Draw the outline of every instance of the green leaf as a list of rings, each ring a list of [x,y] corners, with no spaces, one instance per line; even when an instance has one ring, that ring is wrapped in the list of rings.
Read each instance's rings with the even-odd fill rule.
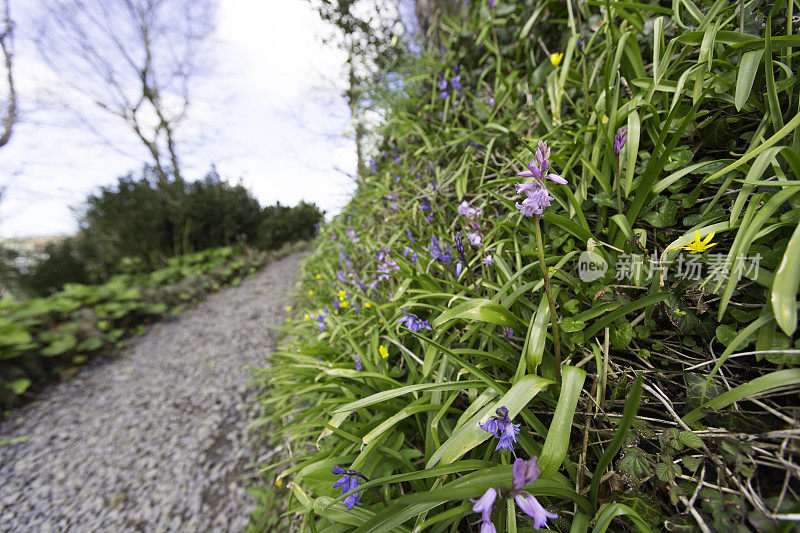
[[[678,440],[683,444],[688,447],[698,449],[703,449],[703,442],[700,436],[690,431],[683,431],[678,435]]]
[[[595,526],[592,533],[604,533],[608,528],[614,518],[618,516],[628,516],[640,532],[651,533],[651,529],[647,523],[640,516],[636,511],[626,505],[618,503],[605,504],[600,508],[595,516]]]
[[[764,49],[745,52],[742,57],[738,69],[735,96],[734,100],[737,111],[740,111],[748,99],[760,64],[764,53]]]
[[[578,400],[580,396],[586,375],[584,370],[571,366],[565,365],[562,369],[562,376],[561,391],[554,415],[539,457],[538,467],[545,478],[549,477],[559,469],[570,446],[570,433],[573,426],[573,419]]]
[[[561,330],[564,332],[569,333],[582,330],[586,328],[586,322],[571,317],[567,317],[562,319],[559,325]]]
[[[484,299],[473,299],[462,303],[446,311],[437,317],[431,324],[435,329],[449,321],[457,319],[475,320],[492,323],[497,325],[523,328],[527,325],[520,319],[512,313],[498,304],[490,300]]]
[[[3,384],[5,388],[9,389],[17,395],[21,395],[23,393],[29,388],[31,384],[31,380],[26,378],[21,378]]]
[[[27,344],[31,342],[32,338],[28,331],[19,325],[8,322],[0,323],[0,346],[11,346]]]
[[[77,341],[76,337],[72,335],[62,335],[52,342],[46,347],[41,350],[40,354],[47,357],[59,355],[75,348]]]
[[[612,345],[618,349],[624,349],[628,347],[632,341],[633,329],[629,322],[625,321],[620,325],[609,330],[609,338]]]
[[[778,268],[775,272],[771,292],[771,302],[776,322],[788,336],[792,336],[797,327],[797,296],[800,283],[800,237],[800,222],[795,229],[790,239],[785,252]]]
[[[333,414],[348,414],[353,411],[400,396],[414,392],[423,391],[437,391],[460,390],[472,387],[483,382],[472,380],[452,383],[422,383],[398,388],[377,393],[363,399],[348,403],[333,410]]]

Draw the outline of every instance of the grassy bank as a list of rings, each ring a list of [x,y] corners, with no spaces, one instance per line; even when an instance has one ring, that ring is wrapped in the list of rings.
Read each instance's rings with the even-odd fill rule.
[[[287,453],[264,467],[264,482],[275,487],[296,526],[312,531],[486,531],[529,531],[546,523],[553,530],[789,531],[800,512],[797,470],[800,361],[797,316],[800,245],[800,141],[792,26],[793,3],[701,3],[684,0],[675,3],[589,2],[578,5],[547,1],[471,3],[443,17],[437,35],[443,47],[421,55],[388,108],[373,166],[347,208],[323,229],[305,271],[285,343],[262,372],[265,435]]]

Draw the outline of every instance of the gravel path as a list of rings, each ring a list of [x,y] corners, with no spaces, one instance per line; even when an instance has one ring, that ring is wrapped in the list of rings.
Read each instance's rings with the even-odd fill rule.
[[[256,365],[275,347],[276,333],[269,328],[285,321],[285,298],[299,276],[299,253],[272,263],[255,278],[211,295],[195,309],[155,325],[115,357],[89,365],[74,378],[53,387],[36,402],[24,408],[0,426],[0,440],[30,436],[30,440],[0,447],[0,531],[240,531],[246,528],[253,503],[245,490],[247,467],[256,454],[245,426],[253,417],[247,365]]]

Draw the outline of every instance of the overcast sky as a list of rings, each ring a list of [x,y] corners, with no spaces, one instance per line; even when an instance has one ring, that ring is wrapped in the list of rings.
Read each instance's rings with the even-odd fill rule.
[[[342,207],[355,187],[349,176],[355,170],[355,147],[345,135],[351,126],[343,97],[345,55],[333,45],[322,43],[321,37],[330,32],[305,0],[221,0],[214,43],[214,70],[199,84],[194,94],[191,120],[182,129],[183,174],[190,178],[202,177],[213,162],[226,180],[244,183],[265,206],[276,201],[293,206],[302,199],[316,203],[331,214]],[[0,205],[0,237],[16,237],[67,234],[76,231],[76,216],[70,208],[79,208],[86,196],[147,162],[146,150],[120,124],[102,120],[96,127],[106,140],[88,130],[58,104],[52,93],[64,92],[63,86],[37,58],[28,39],[25,25],[34,26],[29,13],[18,3],[12,3],[12,16],[17,19],[15,74],[23,111],[8,145],[0,150],[0,184],[7,187]]]

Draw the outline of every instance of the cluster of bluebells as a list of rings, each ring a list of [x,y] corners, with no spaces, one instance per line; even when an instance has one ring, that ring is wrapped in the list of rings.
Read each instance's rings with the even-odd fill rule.
[[[425,217],[426,222],[431,222],[433,216],[429,212],[431,211],[431,207],[429,198],[424,195],[420,201],[420,207],[419,205],[420,210],[424,212],[428,212]]]
[[[440,74],[437,86],[439,90],[439,97],[446,100],[452,93],[455,98],[454,104],[457,105],[461,94],[462,84],[458,64],[454,68],[454,76],[449,81],[449,87],[448,82],[443,73]]]
[[[440,247],[439,241],[437,237],[433,236],[431,239],[431,244],[429,247],[429,251],[433,259],[439,261],[443,263],[452,263],[452,254],[449,245],[445,247]]]
[[[378,252],[376,258],[378,261],[378,268],[377,266],[378,275],[377,279],[380,281],[389,280],[391,275],[399,270],[399,265],[393,260],[389,256],[391,249],[383,250]]]
[[[333,467],[332,472],[334,475],[343,476],[334,483],[333,487],[340,487],[343,495],[344,494],[358,487],[359,482],[359,478],[363,478],[365,481],[369,481],[364,475],[357,471],[353,470],[347,470],[338,466]],[[363,505],[359,500],[361,493],[357,492],[345,498],[343,504],[349,511],[356,505]]]
[[[411,262],[416,262],[418,258],[417,252],[409,245],[405,248],[403,252],[403,256],[408,258],[410,256]],[[410,228],[407,228],[406,233],[409,240],[412,245],[414,244],[414,240],[413,235]]]
[[[478,423],[480,428],[492,434],[498,441],[496,450],[503,449],[513,451],[514,445],[517,441],[517,435],[520,431],[520,424],[513,424],[508,416],[508,410],[504,405],[495,410],[496,415],[491,416],[484,424]]]
[[[465,232],[467,238],[470,244],[475,247],[479,247],[483,250],[484,241],[479,219],[483,216],[483,209],[472,207],[466,200],[461,202],[457,208],[459,215],[467,219],[469,230]],[[488,266],[494,263],[492,255],[488,254],[483,257],[483,263]],[[467,262],[464,258],[461,260]]]
[[[417,316],[407,312],[402,308],[400,309],[404,316],[399,319],[397,323],[399,325],[403,325],[412,332],[416,333],[424,329],[431,330],[428,320],[422,320]]]
[[[548,519],[557,519],[558,515],[547,511],[535,497],[529,493],[521,490],[525,486],[530,484],[538,479],[540,472],[538,468],[538,457],[534,457],[529,460],[518,459],[514,462],[513,471],[512,490],[509,495],[514,498],[517,507],[534,521],[534,529],[538,530],[546,525]],[[478,500],[471,500],[473,504],[473,512],[481,513],[481,533],[496,533],[496,529],[491,520],[491,516],[494,504],[500,491],[494,488],[489,488]]]
[[[319,311],[316,315],[306,315],[308,320],[312,319],[312,318],[318,322],[317,328],[320,332],[324,331],[325,325],[325,321],[330,311],[328,307],[324,307],[323,310]]]
[[[562,177],[551,172],[550,158],[550,150],[545,141],[539,141],[534,157],[528,165],[529,170],[518,173],[518,177],[534,178],[532,182],[516,183],[516,194],[525,193],[526,197],[522,203],[516,203],[516,207],[522,215],[527,216],[541,215],[545,206],[550,206],[553,199],[545,184],[545,179],[561,184],[567,184],[567,180]]]

